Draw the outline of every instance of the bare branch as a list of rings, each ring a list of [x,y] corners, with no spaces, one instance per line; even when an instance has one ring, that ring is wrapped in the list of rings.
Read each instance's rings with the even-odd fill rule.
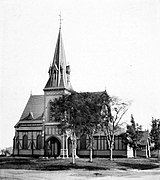
[[[121,120],[123,116],[128,110],[128,107],[122,114],[119,119],[117,123],[116,122],[116,127],[118,125]]]

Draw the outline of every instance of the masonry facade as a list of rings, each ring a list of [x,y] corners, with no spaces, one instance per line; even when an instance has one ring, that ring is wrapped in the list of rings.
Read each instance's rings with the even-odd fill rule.
[[[20,118],[18,122],[15,126],[15,134],[13,142],[13,156],[37,156],[60,157],[66,157],[71,156],[71,141],[70,137],[66,134],[62,133],[61,127],[59,122],[55,122],[53,117],[50,112],[50,104],[51,102],[65,94],[70,94],[73,90],[70,81],[70,66],[66,62],[65,53],[63,44],[62,40],[61,27],[59,30],[58,37],[54,54],[53,61],[49,68],[49,78],[43,90],[45,95],[30,95],[29,99]],[[94,145],[93,156],[109,156],[109,151],[107,145],[106,140],[103,134],[95,134],[94,141]],[[127,147],[123,141],[122,135],[117,135],[116,137],[114,150],[113,155],[127,157]],[[87,146],[88,137],[80,136],[77,141],[77,155],[81,157],[89,156],[89,149]]]

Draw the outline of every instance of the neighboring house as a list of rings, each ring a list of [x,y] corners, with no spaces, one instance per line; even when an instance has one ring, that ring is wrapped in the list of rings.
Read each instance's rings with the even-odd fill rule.
[[[146,157],[146,158],[151,157],[150,149],[151,145],[150,136],[149,135],[149,131],[143,131],[139,132],[141,133],[141,138],[139,142],[138,141],[139,147],[137,151],[137,156]]]
[[[51,116],[50,109],[50,103],[56,98],[58,98],[65,94],[71,94],[72,88],[70,81],[70,66],[66,62],[64,48],[62,40],[61,27],[60,27],[57,41],[54,56],[53,61],[49,69],[49,78],[47,83],[43,90],[45,95],[30,95],[29,99],[19,120],[15,126],[15,134],[13,144],[13,156],[38,156],[61,157],[67,157],[71,155],[71,141],[67,134],[63,134],[61,130],[60,123],[55,121],[53,116]],[[107,146],[106,139],[103,134],[95,134],[94,139],[94,145],[93,156],[102,157],[109,156],[109,151]],[[113,155],[121,157],[128,157],[127,145],[124,142],[123,138],[121,134],[120,134],[115,137],[115,141]],[[87,147],[88,138],[83,136],[77,140],[77,153],[80,157],[89,155],[89,151]]]

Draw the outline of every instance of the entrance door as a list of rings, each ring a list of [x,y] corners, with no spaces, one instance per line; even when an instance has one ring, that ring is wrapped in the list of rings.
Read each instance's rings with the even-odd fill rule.
[[[57,138],[53,137],[52,137],[48,139],[46,149],[46,155],[50,157],[58,157],[60,154],[60,142]]]

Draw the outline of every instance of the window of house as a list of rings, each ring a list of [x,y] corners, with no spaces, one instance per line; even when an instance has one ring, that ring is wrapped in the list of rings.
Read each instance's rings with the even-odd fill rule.
[[[100,142],[99,150],[105,150],[106,148],[106,137],[104,136],[100,136],[100,140],[99,138]]]
[[[119,149],[119,139],[116,135],[114,143],[114,149],[117,150]]]
[[[27,135],[25,135],[23,136],[22,145],[22,149],[28,149],[28,139]]]
[[[101,139],[101,150],[104,150],[105,148],[105,140],[104,142],[105,139],[102,135],[100,139]]]
[[[127,149],[127,144],[125,142],[124,143],[122,139],[122,149],[125,150]]]
[[[80,138],[80,149],[81,149],[85,150],[86,148],[86,135],[82,135]]]
[[[98,136],[96,136],[94,137],[93,146],[94,150],[98,150]]]
[[[37,136],[36,145],[36,149],[41,149],[42,147],[42,139],[41,135],[39,135]]]
[[[100,136],[100,150],[107,150],[108,146],[107,148],[107,141],[105,136]]]

